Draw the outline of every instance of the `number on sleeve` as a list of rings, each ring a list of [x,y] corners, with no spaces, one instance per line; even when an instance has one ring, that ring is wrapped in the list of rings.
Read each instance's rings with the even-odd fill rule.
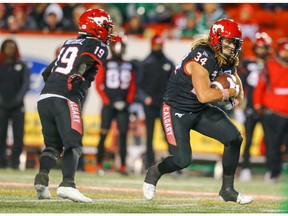
[[[94,52],[94,54],[98,56],[100,58],[104,55],[105,51],[101,48],[98,46],[97,46]]]
[[[197,56],[195,57],[194,58],[195,61],[200,62],[202,66],[206,64],[207,58],[205,57],[203,58],[201,53],[199,52],[197,52]]]

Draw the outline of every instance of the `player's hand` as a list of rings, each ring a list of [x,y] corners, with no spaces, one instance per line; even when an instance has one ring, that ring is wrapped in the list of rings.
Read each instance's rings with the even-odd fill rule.
[[[68,90],[71,90],[72,88],[72,86],[73,84],[85,81],[85,78],[79,74],[74,74],[70,75],[68,79],[68,84],[67,82],[68,86]]]
[[[152,103],[152,97],[149,96],[145,98],[144,103],[146,106],[150,106]]]
[[[260,118],[263,114],[263,109],[261,105],[255,105],[254,108]]]
[[[227,78],[227,80],[228,80],[230,84],[230,88],[234,88],[236,91],[235,97],[237,97],[240,91],[240,87],[235,81],[230,78]]]
[[[116,110],[121,111],[127,106],[127,103],[124,101],[116,101],[116,103],[115,101],[113,105]]]

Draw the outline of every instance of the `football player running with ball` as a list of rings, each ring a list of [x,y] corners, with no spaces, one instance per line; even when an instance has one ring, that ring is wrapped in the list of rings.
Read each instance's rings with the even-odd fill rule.
[[[57,58],[46,68],[42,74],[45,84],[38,101],[37,108],[39,113],[45,145],[44,149],[40,156],[40,165],[39,172],[35,177],[34,185],[36,190],[38,199],[50,199],[51,195],[49,191],[49,172],[54,167],[59,156],[63,154],[62,169],[63,180],[57,189],[58,197],[69,199],[76,202],[92,202],[92,200],[84,195],[76,189],[76,185],[74,179],[79,159],[82,153],[82,147],[83,125],[81,113],[81,105],[91,83],[94,79],[99,67],[105,62],[108,54],[107,45],[116,37],[111,34],[113,27],[113,23],[110,15],[101,9],[89,9],[80,16],[79,25],[79,37],[68,40],[64,43]]]
[[[163,174],[170,173],[187,167],[191,164],[192,158],[192,152],[190,144],[190,130],[194,130],[202,134],[215,139],[224,144],[223,161],[222,159],[223,171],[223,177],[222,186],[219,193],[221,200],[236,202],[240,204],[247,204],[253,201],[252,197],[241,194],[234,189],[234,177],[236,168],[238,164],[241,144],[243,139],[238,129],[221,109],[209,104],[213,102],[219,102],[233,100],[232,106],[236,106],[244,98],[241,80],[237,74],[236,67],[239,61],[238,57],[243,40],[241,38],[242,32],[238,24],[230,19],[222,19],[215,22],[212,26],[208,37],[206,36],[201,37],[192,44],[191,50],[176,67],[169,80],[167,89],[163,99],[161,119],[171,155],[165,158],[158,164],[150,167],[147,171],[142,189],[145,198],[149,200],[154,197],[157,183],[160,178]],[[218,90],[209,86],[217,75],[224,74],[233,74],[236,78],[236,83],[228,89],[222,89]]]

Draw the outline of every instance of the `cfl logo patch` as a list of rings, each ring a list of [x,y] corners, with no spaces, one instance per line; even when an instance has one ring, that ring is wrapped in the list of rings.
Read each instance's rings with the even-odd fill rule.
[[[180,119],[184,114],[179,113],[175,113],[175,116],[178,116]]]

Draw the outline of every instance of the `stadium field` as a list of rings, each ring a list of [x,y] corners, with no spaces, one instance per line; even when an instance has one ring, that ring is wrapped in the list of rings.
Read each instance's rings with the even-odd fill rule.
[[[34,177],[37,171],[32,169],[23,171],[17,171],[9,169],[1,169],[0,184],[0,213],[83,213],[107,213],[111,214],[118,213],[189,213],[214,213],[218,214],[227,213],[283,213],[288,211],[283,209],[283,203],[288,201],[287,197],[283,193],[284,181],[274,184],[269,184],[263,181],[263,176],[255,176],[252,182],[246,183],[240,182],[236,179],[235,188],[243,193],[253,196],[255,200],[252,204],[246,205],[241,205],[230,202],[221,202],[218,196],[218,192],[222,182],[209,177],[200,177],[186,172],[186,177],[178,178],[172,174],[166,175],[162,177],[158,184],[156,197],[152,201],[148,201],[143,198],[141,189],[144,177],[143,175],[136,175],[122,176],[118,173],[110,172],[101,177],[92,173],[82,172],[78,172],[76,176],[76,180],[79,190],[88,197],[93,199],[93,203],[75,203],[69,200],[64,200],[56,196],[56,189],[61,180],[61,170],[52,170],[50,176],[50,190],[53,198],[49,200],[37,200],[33,185]]]

